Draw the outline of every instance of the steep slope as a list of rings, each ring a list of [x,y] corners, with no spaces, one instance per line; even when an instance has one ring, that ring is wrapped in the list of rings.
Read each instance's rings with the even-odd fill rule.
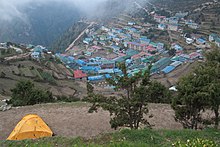
[[[65,51],[65,50],[77,37],[88,25],[87,23],[82,22],[78,22],[76,23],[63,33],[58,39],[53,42],[53,44],[51,44],[50,48],[55,52],[61,52]]]
[[[38,87],[52,92],[54,96],[64,96],[71,97],[76,96],[74,97],[82,98],[86,92],[86,89],[82,87],[79,87],[79,83],[78,83],[67,78],[73,76],[73,74],[72,70],[67,69],[64,65],[58,62],[50,61],[43,62],[39,63],[39,62],[27,59],[23,59],[23,61],[12,61],[5,63],[0,63],[0,74],[5,76],[0,76],[0,96],[1,94],[3,99],[4,97],[2,96],[11,96],[11,89],[15,87],[16,83],[21,80],[31,80]],[[78,94],[81,93],[80,95]],[[0,99],[1,101],[1,96]]]
[[[212,1],[214,0],[151,0],[149,1],[156,5],[155,6],[159,8],[163,8],[171,10],[174,12],[187,11],[191,11],[197,8],[203,3]]]
[[[36,44],[34,45],[40,44],[46,46],[48,46],[58,37],[74,23],[74,22],[79,20],[81,12],[75,7],[71,5],[71,6],[65,3],[59,2],[61,1],[57,1],[52,3],[50,2],[39,4],[32,3],[31,6],[27,6],[21,9],[20,11],[24,13],[26,17],[25,19],[21,19],[17,18],[12,21],[6,21],[0,20],[1,27],[0,28],[0,42],[4,42],[8,41],[20,43],[27,43]]]

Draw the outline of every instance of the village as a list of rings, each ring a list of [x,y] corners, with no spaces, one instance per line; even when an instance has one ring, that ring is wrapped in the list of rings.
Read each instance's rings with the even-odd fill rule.
[[[42,32],[37,32],[46,34],[52,41],[37,36],[40,42],[34,42],[29,33],[28,35],[30,40],[18,41],[11,39],[0,41],[0,116],[2,120],[0,124],[0,146],[53,146],[93,146],[189,146],[193,145],[200,146],[220,146],[219,118],[220,112],[220,79],[219,75],[220,43],[220,0],[186,0],[175,1],[171,0],[105,0],[94,8],[111,9],[102,11],[96,10],[98,14],[86,15],[82,13],[66,30],[63,25],[55,26],[48,30],[42,26],[45,22],[34,18],[30,17],[38,23]],[[68,20],[64,16],[60,18],[56,15],[60,22],[67,24]],[[51,0],[45,8],[52,9]],[[57,38],[54,28],[61,31]],[[43,17],[48,25],[52,25],[51,21]],[[88,6],[97,1],[88,2]],[[31,3],[27,6],[35,9]],[[57,13],[61,13],[62,9],[58,9]]]
[[[86,81],[96,83],[102,83],[103,88],[110,87],[111,89],[111,85],[106,84],[105,79],[110,78],[114,78],[114,76],[124,76],[118,66],[121,63],[126,63],[128,76],[130,77],[141,71],[143,72],[147,70],[149,66],[152,66],[150,70],[151,75],[164,75],[171,73],[182,66],[197,61],[203,61],[203,52],[214,46],[220,47],[220,35],[211,33],[208,37],[195,32],[200,28],[200,25],[196,23],[192,20],[186,19],[189,14],[188,12],[181,13],[183,12],[176,13],[172,16],[168,17],[158,14],[154,11],[150,12],[147,8],[143,8],[135,1],[135,5],[149,15],[153,21],[153,24],[142,20],[145,18],[135,18],[125,14],[121,14],[119,17],[115,18],[110,22],[105,24],[92,22],[85,31],[81,33],[79,37],[70,46],[65,53],[53,53],[44,47],[39,45],[38,46],[26,45],[30,52],[22,55],[29,56],[34,59],[40,61],[41,59],[45,59],[45,54],[50,55],[54,58],[59,59],[66,67],[72,71],[68,75],[69,78],[81,81]],[[6,43],[1,43],[1,48],[7,48]],[[14,48],[16,52],[23,53],[18,48]],[[7,57],[6,60],[9,60],[15,57]],[[189,30],[191,31],[186,31],[185,29]]]
[[[165,75],[174,71],[185,64],[203,60],[203,51],[210,49],[213,44],[220,48],[220,37],[216,34],[211,34],[208,36],[204,36],[200,34],[192,33],[185,33],[184,28],[188,28],[196,31],[200,26],[192,20],[188,20],[184,19],[189,13],[176,13],[173,17],[168,17],[159,15],[152,11],[150,14],[156,24],[142,23],[137,19],[134,19],[125,14],[118,18],[115,18],[115,22],[104,25],[97,24],[87,29],[79,44],[73,46],[67,50],[65,54],[57,53],[55,56],[61,60],[68,68],[74,69],[74,79],[79,80],[87,80],[90,82],[101,82],[108,78],[114,78],[114,75],[123,76],[122,72],[118,67],[118,63],[125,63],[128,70],[128,76],[132,76],[138,72],[147,70],[149,65],[152,65],[151,71],[151,75]],[[153,33],[155,37],[158,30],[163,39],[155,39],[152,35]]]

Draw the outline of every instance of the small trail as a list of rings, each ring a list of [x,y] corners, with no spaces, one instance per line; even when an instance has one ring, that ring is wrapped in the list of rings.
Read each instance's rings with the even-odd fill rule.
[[[69,46],[65,51],[67,52],[68,51],[73,48],[75,44],[84,34],[88,28],[92,27],[95,23],[96,22],[91,22],[89,26],[75,39]]]
[[[144,10],[149,16],[150,14],[150,13],[147,9],[143,7],[138,3],[136,2],[138,1],[133,2],[140,8]]]

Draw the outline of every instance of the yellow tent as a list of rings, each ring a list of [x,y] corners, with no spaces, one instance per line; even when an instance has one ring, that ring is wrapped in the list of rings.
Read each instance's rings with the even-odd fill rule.
[[[53,133],[51,130],[43,120],[37,115],[26,115],[16,126],[15,128],[7,139],[8,140],[18,140],[31,139],[35,139],[45,137],[51,137]]]

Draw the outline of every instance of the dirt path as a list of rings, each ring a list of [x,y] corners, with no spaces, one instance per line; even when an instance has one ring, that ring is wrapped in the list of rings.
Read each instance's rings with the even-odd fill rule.
[[[84,29],[80,35],[73,41],[65,51],[67,52],[68,51],[72,48],[74,47],[72,46],[74,46],[76,41],[77,41],[83,36],[87,29],[94,25],[96,23],[92,22],[91,22],[89,26],[85,29]]]
[[[97,113],[91,114],[87,113],[89,105],[84,103],[76,103],[74,104],[54,104],[38,105],[18,108],[14,108],[11,110],[4,112],[0,112],[0,140],[6,139],[11,132],[19,121],[27,114],[37,114],[42,117],[54,132],[56,135],[61,136],[72,137],[76,137],[80,136],[88,138],[98,135],[102,133],[112,132],[115,131],[111,129],[109,123],[110,118],[108,112],[103,111],[101,110]],[[151,124],[155,125],[155,128],[174,129],[180,129],[181,125],[175,122],[173,116],[173,110],[168,105],[149,104],[150,111],[150,115],[151,114],[155,117],[151,118],[148,118]]]

